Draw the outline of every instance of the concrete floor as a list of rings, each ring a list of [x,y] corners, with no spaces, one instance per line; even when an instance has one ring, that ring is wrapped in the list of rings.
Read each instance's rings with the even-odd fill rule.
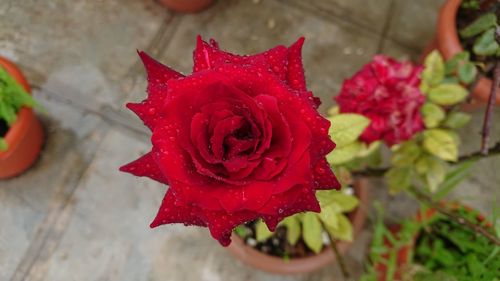
[[[222,48],[239,53],[255,53],[280,44],[290,44],[303,34],[307,39],[304,48],[304,60],[309,87],[324,101],[321,111],[332,104],[331,97],[337,93],[343,79],[351,75],[376,53],[385,53],[400,58],[416,59],[432,36],[438,8],[442,1],[382,0],[260,0],[219,1],[208,10],[196,15],[183,15],[169,12],[151,0],[129,0],[75,1],[55,0],[49,1],[3,0],[0,6],[0,55],[10,58],[21,66],[34,88],[34,95],[47,110],[48,114],[39,114],[45,126],[48,136],[44,151],[35,166],[19,178],[0,182],[0,280],[70,281],[75,280],[129,281],[204,280],[210,281],[253,280],[340,280],[336,265],[311,275],[282,277],[254,270],[233,259],[204,229],[169,226],[150,231],[148,224],[155,214],[166,188],[150,180],[135,178],[117,171],[118,167],[145,152],[149,146],[149,134],[138,119],[122,107],[125,102],[142,100],[145,96],[145,77],[135,49],[145,50],[163,62],[184,72],[191,70],[191,55],[197,34],[218,39]],[[499,195],[500,179],[500,156],[479,162],[470,178],[452,194],[489,214],[493,204],[492,193]],[[404,196],[388,198],[383,182],[373,181],[372,197],[385,202],[392,220],[412,214],[416,204]],[[365,250],[370,238],[369,221],[365,229],[346,257],[354,272],[361,272]],[[482,111],[474,113],[473,122],[462,131],[464,153],[478,149]],[[496,124],[492,139],[500,139],[500,124]],[[500,113],[497,108],[494,119],[500,122]]]

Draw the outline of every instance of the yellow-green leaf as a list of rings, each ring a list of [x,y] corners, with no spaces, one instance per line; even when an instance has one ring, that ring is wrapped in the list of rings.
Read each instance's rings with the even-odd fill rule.
[[[470,115],[460,112],[451,112],[446,119],[443,124],[447,127],[453,129],[457,129],[462,127],[468,123],[470,121],[471,117]]]
[[[273,235],[273,232],[270,231],[267,226],[262,220],[258,220],[256,223],[255,227],[256,233],[256,240],[260,242],[266,241],[268,239]]]
[[[431,87],[440,84],[444,77],[445,66],[444,68],[444,61],[442,57],[438,51],[434,50],[425,58],[424,65],[424,69],[422,73],[422,78],[424,85],[427,85]]]
[[[419,156],[421,154],[422,150],[415,142],[409,141],[405,142],[399,146],[397,148],[394,152],[391,158],[391,163],[396,166],[408,166],[413,164]]]
[[[338,227],[336,228],[329,227],[327,224],[326,228],[327,232],[334,238],[339,240],[348,241],[352,241],[353,239],[353,230],[352,225],[348,218],[345,215],[339,214],[335,217],[338,222]]]
[[[436,128],[445,117],[445,112],[442,107],[437,105],[433,103],[428,102],[423,105],[421,109],[425,125],[428,128]]]
[[[456,104],[465,100],[468,95],[468,91],[462,86],[458,84],[440,84],[430,90],[428,96],[431,101],[437,104],[447,106]]]
[[[428,187],[431,192],[436,192],[440,184],[444,181],[446,174],[446,167],[447,169],[446,162],[445,164],[442,160],[435,158],[429,158],[428,165],[428,169],[426,173],[425,174],[425,179]]]
[[[324,225],[334,228],[338,228],[338,224],[337,215],[342,213],[341,212],[340,208],[336,205],[329,205],[321,208],[321,212],[317,215]]]
[[[300,227],[300,223],[297,217],[295,216],[291,216],[286,218],[280,223],[285,226],[287,230],[287,239],[288,241],[291,245],[295,245],[298,241],[300,237],[301,231]]]
[[[350,160],[354,159],[357,155],[363,148],[362,144],[360,142],[356,141],[342,147],[336,147],[333,151],[329,153],[326,157],[327,160],[330,165],[340,165],[350,161]]]
[[[349,144],[357,140],[358,138],[370,123],[369,119],[361,115],[357,114],[345,113],[347,114],[340,114],[327,118],[331,123],[329,133],[332,139],[337,145],[337,147],[341,147]]]
[[[424,138],[423,145],[426,150],[430,153],[444,160],[449,161],[456,161],[458,157],[458,145],[457,140],[453,133],[447,130],[441,129],[431,129],[423,132]]]
[[[321,208],[334,205],[338,213],[339,212],[348,212],[354,209],[359,204],[359,200],[353,195],[346,194],[342,191],[334,190],[321,190],[316,192],[316,196],[320,204]]]
[[[323,247],[322,232],[322,227],[317,215],[311,212],[307,212],[302,215],[303,235],[304,241],[308,248],[312,250],[316,254],[320,252]]]
[[[403,167],[394,167],[389,170],[385,175],[389,188],[390,193],[393,194],[397,193],[409,187],[411,183],[411,167],[407,166]]]

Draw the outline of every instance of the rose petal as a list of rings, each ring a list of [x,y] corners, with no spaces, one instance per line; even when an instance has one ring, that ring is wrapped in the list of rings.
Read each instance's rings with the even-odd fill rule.
[[[120,167],[120,171],[125,172],[141,177],[148,177],[154,180],[158,181],[162,183],[168,184],[167,180],[163,174],[154,160],[151,151],[136,160],[125,165]]]

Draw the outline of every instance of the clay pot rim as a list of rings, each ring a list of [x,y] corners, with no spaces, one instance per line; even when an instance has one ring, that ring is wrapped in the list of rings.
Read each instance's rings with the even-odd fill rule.
[[[279,257],[267,255],[245,244],[242,238],[233,233],[232,238],[232,242],[227,248],[231,254],[242,262],[261,270],[272,273],[287,275],[308,273],[319,269],[333,262],[335,258],[333,251],[330,247],[323,249],[319,254],[307,257],[297,258],[286,261]],[[355,179],[354,187],[354,191],[360,202],[358,208],[349,214],[349,218],[353,225],[353,235],[355,240],[362,229],[367,216],[366,208],[368,207],[369,201],[368,180],[364,178]],[[341,253],[345,253],[349,248],[352,242],[341,241],[336,245]]]
[[[456,17],[462,0],[447,0],[441,8],[437,22],[436,39],[438,49],[445,59],[448,60],[456,54],[464,50],[460,42],[456,25]],[[482,76],[478,81],[474,90],[474,95],[483,102],[488,102],[490,90],[492,86],[492,80]],[[497,94],[495,103],[500,106],[500,94]]]
[[[20,142],[24,134],[29,128],[29,121],[33,117],[33,112],[31,108],[23,107],[19,110],[17,116],[17,120],[11,125],[4,138],[8,145],[7,151],[0,152],[0,159],[4,159],[8,158],[11,153],[15,150],[15,148]],[[20,69],[11,61],[4,57],[0,56],[0,66],[4,68],[27,92],[31,94],[31,89],[26,79]]]

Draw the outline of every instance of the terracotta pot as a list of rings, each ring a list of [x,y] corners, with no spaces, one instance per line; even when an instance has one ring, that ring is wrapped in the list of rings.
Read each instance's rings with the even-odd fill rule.
[[[165,6],[169,9],[177,12],[188,13],[195,13],[205,9],[210,6],[213,2],[213,0],[158,0],[158,2]]]
[[[409,263],[412,259],[412,254],[413,254],[416,242],[420,233],[417,233],[409,243],[409,244],[405,246],[400,248],[397,253],[396,271],[395,272],[394,280],[401,280],[404,272]],[[428,208],[425,213],[420,211],[416,214],[415,219],[418,222],[426,221],[430,219],[438,213],[437,209],[432,208]],[[378,273],[378,281],[386,281],[387,267],[383,264],[376,264],[375,267]],[[448,203],[442,202],[441,205],[453,209],[457,209],[461,206],[468,211],[472,211],[473,208],[464,205],[460,205],[456,203]],[[397,238],[398,233],[401,228],[400,224],[389,228],[390,230]],[[486,217],[480,214],[477,217],[479,221],[485,221]],[[385,243],[388,248],[392,247],[391,243],[386,240]],[[488,222],[486,227],[492,227],[492,223]],[[389,258],[386,255],[385,258]]]
[[[265,254],[245,244],[242,238],[233,233],[232,238],[232,243],[227,248],[231,254],[244,263],[261,270],[272,273],[283,274],[301,274],[311,272],[333,264],[335,257],[333,251],[330,247],[326,248],[318,254],[313,256],[293,259],[286,261],[282,258]],[[354,192],[360,201],[360,205],[352,212],[348,216],[353,225],[353,233],[355,238],[363,227],[366,217],[366,212],[369,202],[369,198],[368,183],[367,179],[357,179],[354,184]],[[337,246],[341,254],[345,253],[351,246],[350,242],[340,241]]]
[[[442,7],[440,11],[437,23],[436,38],[436,46],[445,59],[449,59],[459,52],[463,51],[459,38],[457,30],[456,21],[457,13],[461,3],[461,0],[447,0]],[[491,79],[485,78],[480,78],[473,91],[473,98],[477,100],[477,102],[485,103],[488,101],[491,89],[492,83]],[[500,106],[500,91],[497,90],[495,104]]]
[[[7,151],[0,152],[0,179],[3,179],[19,175],[31,166],[37,158],[40,152],[44,138],[44,133],[38,120],[31,109],[23,107],[18,113],[17,120],[9,129],[4,137],[8,145]],[[21,71],[11,62],[4,58],[0,57],[0,66],[4,67],[9,74],[21,85],[22,85],[27,92],[31,93],[30,87]]]

